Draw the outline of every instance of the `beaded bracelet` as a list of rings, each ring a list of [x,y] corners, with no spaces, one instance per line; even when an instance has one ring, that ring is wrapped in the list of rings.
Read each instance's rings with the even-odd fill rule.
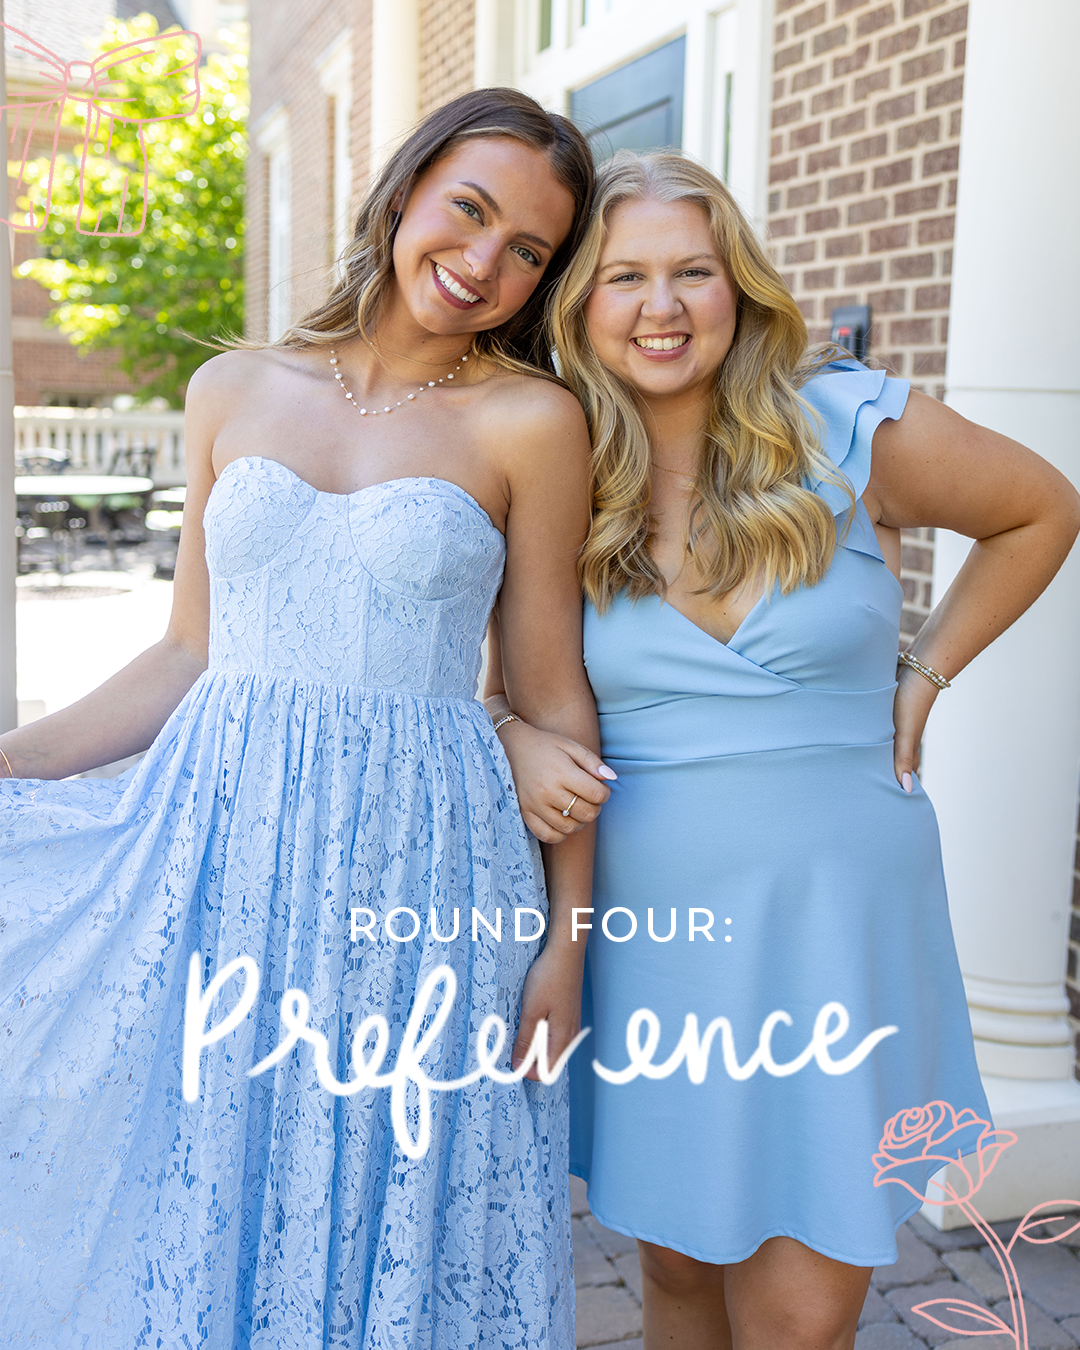
[[[522,721],[519,717],[512,713],[505,715],[494,724],[493,730],[497,732],[503,725],[513,721]]]
[[[951,687],[951,682],[927,665],[905,651],[898,654],[898,664],[908,666],[924,677],[940,691]]]

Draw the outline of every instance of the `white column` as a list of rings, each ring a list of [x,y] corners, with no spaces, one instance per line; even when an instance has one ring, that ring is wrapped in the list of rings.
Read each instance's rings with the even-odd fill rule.
[[[1017,1129],[1022,1141],[1005,1155],[984,1195],[993,1219],[1013,1217],[1038,1201],[1076,1192],[1080,1184],[1080,1085],[1074,1079],[1064,980],[1080,760],[1080,550],[1076,550],[1044,596],[938,700],[928,728],[924,757],[926,782],[940,819],[950,905],[982,1072],[997,1125]],[[1075,150],[1075,129],[1080,123],[1080,85],[1072,66],[1080,41],[1080,7],[1075,0],[974,0],[970,8],[946,398],[963,415],[1029,445],[1080,485],[1080,329],[1074,312],[1080,277],[1076,230],[1080,212],[1080,169]],[[967,540],[940,530],[935,551],[934,600],[949,586],[970,546]]]
[[[418,0],[373,0],[372,13],[371,70],[370,168],[372,177],[376,175],[404,135],[412,128],[418,118],[419,14]]]
[[[11,314],[11,234],[8,226],[0,224],[0,732],[13,729],[17,724],[15,616],[16,543],[15,538],[16,505],[14,483],[13,361]],[[6,102],[3,43],[0,39],[0,108]],[[5,170],[0,198],[0,215],[7,217],[7,179]],[[7,145],[7,124],[5,115],[0,114],[0,144]],[[0,22],[4,21],[3,0],[0,0]]]
[[[775,0],[739,0],[736,34],[736,49],[731,116],[732,121],[728,186],[759,232],[764,236],[767,211],[769,109],[771,96],[772,26]]]
[[[514,0],[476,0],[474,26],[474,88],[512,85],[514,72]],[[558,25],[552,27],[558,30]]]

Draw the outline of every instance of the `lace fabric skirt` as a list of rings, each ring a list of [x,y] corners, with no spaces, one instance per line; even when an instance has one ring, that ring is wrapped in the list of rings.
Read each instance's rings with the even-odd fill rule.
[[[475,1035],[488,1013],[515,1025],[523,980],[539,943],[515,940],[514,908],[546,909],[538,857],[521,824],[507,767],[480,705],[254,675],[205,674],[132,775],[116,780],[0,784],[0,884],[4,898],[3,1243],[5,1345],[108,1350],[158,1346],[235,1350],[455,1350],[574,1346],[569,1225],[566,1085],[480,1083],[432,1097],[432,1141],[423,1157],[410,1157],[394,1136],[385,1086],[336,1097],[320,1087],[309,1043],[255,1078],[247,1072],[280,1043],[283,993],[298,988],[311,1000],[308,1024],[326,1037],[331,1069],[346,1082],[353,1030],[372,1013],[388,1018],[391,1066],[418,988],[437,965],[451,966],[459,986],[448,1020],[423,1064],[433,1080],[461,1076],[475,1066]],[[203,985],[238,956],[253,958],[261,984],[251,1013],[201,1057],[201,1095],[188,1103],[180,1090],[188,962],[199,952]],[[219,1023],[242,993],[238,974],[211,1004],[207,1020]],[[355,937],[349,912],[357,907],[376,915]],[[501,939],[471,920],[475,908],[494,926],[502,909]],[[405,1101],[411,1129],[419,1122],[415,1091]]]

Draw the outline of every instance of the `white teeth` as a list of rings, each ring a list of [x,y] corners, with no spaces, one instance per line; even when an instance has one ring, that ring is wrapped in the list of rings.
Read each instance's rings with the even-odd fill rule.
[[[450,273],[436,263],[435,270],[440,281],[449,292],[456,297],[470,304],[478,302],[481,297],[464,289],[453,278]]]
[[[671,350],[680,347],[690,340],[688,335],[680,335],[675,337],[656,338],[646,337],[632,339],[634,343],[641,348],[648,350]]]

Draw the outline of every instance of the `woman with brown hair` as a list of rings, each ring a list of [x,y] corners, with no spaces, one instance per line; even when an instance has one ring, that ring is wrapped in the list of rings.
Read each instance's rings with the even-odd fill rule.
[[[874,1156],[890,1116],[940,1099],[987,1117],[949,922],[934,811],[916,776],[922,731],[936,695],[1040,594],[1067,554],[1080,525],[1080,501],[1066,480],[1036,455],[840,353],[808,354],[804,319],[725,187],[709,172],[679,155],[619,155],[599,172],[593,221],[552,302],[560,369],[584,405],[593,443],[594,521],[579,564],[586,594],[585,657],[600,716],[602,755],[516,720],[502,729],[527,823],[550,842],[599,817],[593,901],[575,922],[588,947],[583,1020],[593,1032],[573,1061],[571,1167],[588,1180],[590,1205],[601,1222],[640,1240],[646,1350],[843,1350],[851,1347],[872,1267],[896,1260],[894,1231],[919,1205],[901,1186],[875,1187]],[[898,666],[900,528],[939,525],[976,539],[969,560]],[[488,706],[497,718],[513,709],[492,662]],[[925,1184],[941,1162],[923,1164]]]
[[[483,627],[499,593],[507,685],[531,722],[590,744],[597,732],[581,655],[581,600],[574,562],[587,530],[587,437],[579,405],[551,376],[541,315],[580,237],[593,184],[590,152],[574,126],[511,89],[468,93],[426,119],[391,158],[364,205],[330,300],[272,344],[241,344],[200,367],[187,394],[188,495],[168,635],[82,702],[0,739],[0,863],[5,916],[4,1344],[129,1350],[137,1345],[233,1350],[464,1350],[468,1347],[574,1346],[568,1204],[566,1083],[522,1082],[498,1050],[497,1025],[546,1023],[552,1062],[577,1032],[582,957],[569,934],[569,907],[588,903],[592,840],[583,836],[551,857],[547,882],[517,812],[508,767],[475,692]],[[54,781],[141,750],[146,758],[120,780]]]

